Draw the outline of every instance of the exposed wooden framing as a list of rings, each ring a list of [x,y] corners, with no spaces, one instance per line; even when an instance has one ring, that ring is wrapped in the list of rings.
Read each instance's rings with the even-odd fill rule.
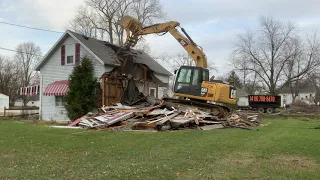
[[[101,105],[102,103],[102,106],[105,106],[105,84],[106,78],[105,80],[105,75],[103,75],[102,78],[102,99],[101,97],[102,101]]]
[[[148,95],[148,89],[146,84],[147,78],[147,68],[143,66],[142,66],[144,70],[144,94],[147,95]]]
[[[102,76],[102,100],[102,106],[108,106],[113,105],[120,102],[121,99],[123,94],[124,89],[124,85],[123,83],[126,78],[120,74],[112,73],[104,73]]]

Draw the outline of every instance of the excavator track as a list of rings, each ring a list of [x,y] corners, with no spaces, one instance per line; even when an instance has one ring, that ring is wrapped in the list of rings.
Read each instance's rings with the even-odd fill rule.
[[[232,110],[228,107],[221,104],[214,104],[192,100],[180,99],[167,98],[163,98],[164,102],[164,104],[168,107],[181,108],[185,107],[186,108],[192,108],[190,109],[196,108],[200,110],[211,114],[221,119],[225,119],[230,115]]]

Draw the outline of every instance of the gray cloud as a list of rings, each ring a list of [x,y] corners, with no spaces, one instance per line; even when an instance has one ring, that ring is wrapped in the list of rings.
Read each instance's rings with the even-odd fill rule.
[[[75,14],[76,8],[85,0],[17,0],[13,1],[9,0],[1,0],[4,1],[0,5],[0,17],[4,17],[12,22],[19,23],[26,25],[37,26],[37,27],[55,29],[53,30],[63,31],[68,22]]]
[[[320,16],[318,12],[320,5],[320,0],[258,0],[223,0],[163,0],[164,11],[168,14],[167,20],[172,20],[179,21],[197,43],[204,48],[204,50],[208,57],[209,62],[214,62],[216,66],[220,69],[219,73],[222,73],[228,69],[226,64],[233,49],[236,39],[236,35],[248,28],[254,28],[258,26],[258,18],[262,15],[270,16],[276,19],[286,21],[294,21],[304,33],[320,29]],[[14,0],[1,0],[0,7],[0,18],[15,23],[61,31],[73,16],[78,5],[82,4],[84,0]],[[183,48],[168,34],[161,37],[149,35],[146,39],[152,50],[156,55],[165,54],[174,54],[180,52],[184,52]],[[1,42],[8,42],[10,46],[15,46],[18,42],[29,38],[27,35],[9,36],[10,29],[2,30],[2,34],[9,34]],[[44,54],[48,48],[53,44],[43,45]],[[19,33],[23,33],[22,29]],[[45,42],[46,37],[43,37]]]
[[[164,6],[168,14],[169,18],[173,18],[178,20],[184,23],[194,23],[201,22],[213,19],[233,19],[242,20],[256,18],[261,15],[265,15],[270,16],[286,18],[309,18],[314,16],[318,14],[318,9],[320,6],[320,0],[254,0],[256,1],[248,0],[227,0],[223,1],[219,0],[185,0],[182,7],[181,2],[176,1],[164,0]],[[177,6],[178,3],[181,6]]]

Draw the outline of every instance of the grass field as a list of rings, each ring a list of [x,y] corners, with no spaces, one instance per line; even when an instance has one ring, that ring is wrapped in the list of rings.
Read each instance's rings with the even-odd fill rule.
[[[301,120],[265,120],[264,123],[272,122],[266,127],[259,128],[259,131],[251,131],[239,129],[227,129],[207,131],[184,131],[149,133],[133,132],[105,132],[49,128],[44,125],[25,124],[20,122],[10,121],[0,121],[0,179],[141,179],[320,179],[320,128],[320,121],[316,120],[305,121]]]

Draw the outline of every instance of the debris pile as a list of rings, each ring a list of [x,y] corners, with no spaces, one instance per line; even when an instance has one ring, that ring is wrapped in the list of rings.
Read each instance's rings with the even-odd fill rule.
[[[168,130],[191,129],[210,130],[230,127],[234,128],[251,129],[251,127],[257,127],[261,125],[261,119],[258,114],[252,114],[238,112],[231,115],[226,119],[219,119],[218,117],[214,116],[207,112],[202,111],[194,107],[190,106],[168,107],[163,101],[157,105],[149,107],[138,107],[126,106],[119,103],[115,106],[102,107],[100,113],[95,114],[89,113],[69,124],[69,128],[75,126],[89,129],[108,130],[133,130],[164,131]]]

